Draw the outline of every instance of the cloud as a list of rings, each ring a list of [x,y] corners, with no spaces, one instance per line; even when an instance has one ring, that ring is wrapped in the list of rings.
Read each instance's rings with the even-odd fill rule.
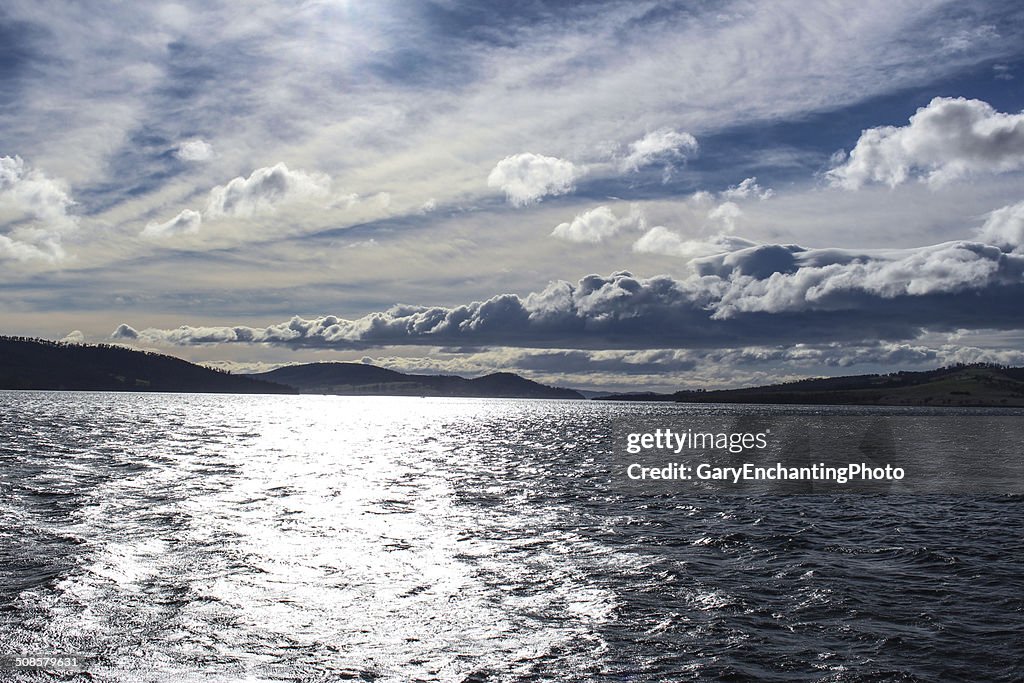
[[[619,160],[619,168],[624,172],[635,172],[644,167],[657,163],[665,164],[666,173],[670,174],[675,163],[682,162],[691,157],[697,152],[699,146],[695,137],[688,133],[674,130],[670,128],[663,128],[646,134],[643,138],[629,144],[627,154]]]
[[[937,97],[910,117],[910,124],[902,127],[888,126],[868,129],[863,132],[846,162],[828,172],[827,176],[833,185],[847,189],[857,189],[869,183],[883,183],[893,187],[916,177],[936,186],[970,174],[1007,172],[1024,168],[1024,113],[1014,114],[1001,113],[985,102],[973,99]]]
[[[248,178],[238,177],[221,186],[216,186],[210,191],[207,205],[204,212],[186,208],[173,218],[163,223],[151,222],[140,233],[141,237],[161,239],[186,234],[198,233],[204,219],[211,220],[227,217],[249,218],[274,211],[279,206],[292,202],[314,198],[327,198],[332,181],[324,174],[289,169],[283,162],[273,166],[258,168],[251,173]],[[350,208],[361,201],[358,195],[350,194],[336,199],[330,206]],[[389,198],[384,194],[376,196],[387,202]]]
[[[310,173],[300,170],[290,170],[283,162],[270,167],[259,168],[253,171],[248,178],[237,177],[225,185],[216,187],[211,191],[206,210],[207,217],[230,216],[247,217],[271,211],[278,205],[299,199],[327,195],[330,185],[330,178],[323,174]]]
[[[648,231],[634,243],[632,248],[635,252],[667,255],[685,259],[690,259],[752,246],[754,243],[739,237],[728,235],[719,235],[709,236],[703,239],[687,239],[663,226],[655,226]]]
[[[796,246],[762,245],[723,255],[696,260],[698,272],[722,278],[722,286],[717,288],[712,319],[726,319],[744,313],[775,313],[814,310],[844,310],[855,302],[874,300],[880,308],[886,301],[996,289],[1010,289],[1024,285],[1024,258],[1004,253],[999,248],[975,242],[958,241],[918,249],[856,252],[838,249],[804,249]]]
[[[333,315],[310,319],[296,318],[270,327],[182,327],[172,330],[149,329],[134,333],[153,342],[176,344],[240,342],[305,347],[362,348],[385,345],[443,345],[602,349],[629,348],[701,348],[758,344],[817,343],[867,339],[893,341],[914,338],[925,329],[1018,328],[1024,324],[1024,311],[1018,304],[1024,293],[1024,256],[976,242],[957,241],[916,249],[859,252],[839,249],[808,249],[794,245],[758,245],[691,261],[693,273],[684,279],[665,276],[638,278],[627,272],[587,276],[574,283],[559,281],[523,298],[509,293],[455,307],[400,305],[350,321]]]
[[[75,203],[68,193],[64,182],[49,177],[40,170],[28,167],[20,156],[0,156],[0,258],[21,261],[40,260],[55,262],[65,257],[62,241],[63,237],[77,228],[77,218],[70,215],[67,210]]]
[[[999,37],[996,27],[990,24],[984,24],[977,26],[958,30],[942,38],[941,44],[943,49],[948,52],[963,52],[969,50],[978,43],[991,42]]]
[[[724,202],[707,212],[707,219],[713,224],[718,224],[721,230],[734,231],[736,228],[738,220],[742,217],[743,213],[739,206],[733,202]]]
[[[643,229],[646,223],[642,213],[637,206],[633,206],[628,216],[620,218],[608,206],[602,205],[578,215],[570,222],[562,223],[555,227],[551,235],[558,238],[574,242],[582,242],[599,243],[623,229],[632,228]]]
[[[140,234],[144,237],[160,239],[185,234],[193,234],[199,231],[202,221],[200,212],[186,208],[176,217],[163,223],[150,222]]]
[[[978,232],[978,239],[1005,249],[1020,252],[1024,247],[1024,201],[1016,204],[1003,207],[990,213],[988,218]]]
[[[728,188],[720,193],[720,197],[727,200],[733,200],[751,198],[755,198],[761,200],[765,200],[770,198],[774,195],[774,191],[769,188],[764,188],[759,185],[756,177],[749,177],[740,182],[739,184]]]
[[[573,190],[575,180],[584,174],[586,170],[564,159],[530,153],[521,153],[503,158],[489,174],[487,181],[489,187],[502,190],[506,195],[509,202],[517,206],[524,206],[538,201],[547,196],[565,195]]]
[[[756,243],[733,234],[744,214],[737,202],[753,197],[763,201],[771,197],[773,192],[758,185],[755,178],[747,178],[739,184],[719,193],[718,197],[728,201],[717,202],[714,194],[706,191],[699,191],[690,196],[686,202],[687,207],[696,212],[704,213],[704,221],[696,232],[697,236],[687,237],[664,226],[653,227],[633,244],[633,251],[640,253],[653,253],[688,259],[751,247]]]
[[[111,335],[111,338],[117,340],[136,340],[140,338],[139,332],[131,326],[121,323],[114,331]]]
[[[195,139],[182,142],[176,149],[174,154],[179,159],[185,161],[204,161],[213,157],[214,151],[212,145],[201,139]]]
[[[85,340],[84,334],[79,330],[73,330],[64,337],[59,341],[66,343],[79,344],[83,344]]]
[[[921,343],[864,341],[814,344],[801,343],[769,346],[741,346],[733,348],[613,350],[490,348],[473,352],[440,348],[430,349],[429,355],[364,357],[359,361],[408,373],[478,375],[502,370],[514,372],[548,384],[634,391],[639,387],[649,387],[671,392],[685,387],[723,387],[771,383],[813,375],[853,374],[856,367],[870,373],[894,366],[906,369],[927,369],[945,365],[986,362],[1016,365],[1024,363],[1024,351],[1004,348],[984,348],[948,343]],[[253,372],[271,368],[254,367]]]

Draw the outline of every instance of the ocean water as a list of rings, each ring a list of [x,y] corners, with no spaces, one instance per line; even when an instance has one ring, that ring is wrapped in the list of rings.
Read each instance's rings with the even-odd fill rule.
[[[0,656],[54,652],[88,655],[82,673],[0,670],[0,680],[190,681],[956,681],[1024,681],[1024,497],[1010,493],[738,495],[623,486],[610,434],[623,415],[648,419],[738,410],[734,407],[510,400],[4,392],[0,394]],[[946,420],[970,419],[961,412],[943,413]]]

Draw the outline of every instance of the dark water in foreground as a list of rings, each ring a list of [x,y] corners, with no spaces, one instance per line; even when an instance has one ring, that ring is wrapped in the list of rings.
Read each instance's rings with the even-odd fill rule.
[[[675,495],[618,486],[609,467],[608,425],[624,411],[714,411],[700,406],[446,399],[94,394],[0,393],[0,655],[38,652],[89,653],[88,674],[0,671],[0,680],[199,681],[672,681],[695,680],[826,681],[1024,680],[1024,497],[1011,495]]]

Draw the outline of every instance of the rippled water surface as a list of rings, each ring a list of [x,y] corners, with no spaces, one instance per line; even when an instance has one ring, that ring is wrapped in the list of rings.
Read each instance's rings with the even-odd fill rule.
[[[187,681],[366,681],[1024,680],[1024,499],[1019,496],[802,495],[765,497],[668,495],[613,486],[608,435],[616,411],[708,410],[697,406],[502,400],[0,392],[0,654],[47,651],[89,653],[88,674],[0,673],[12,680]]]

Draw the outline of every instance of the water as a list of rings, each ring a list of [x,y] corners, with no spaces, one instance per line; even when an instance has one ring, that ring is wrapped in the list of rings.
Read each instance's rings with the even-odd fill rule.
[[[0,392],[0,655],[36,652],[89,653],[88,673],[1,672],[5,680],[188,681],[684,681],[1024,680],[1024,497],[1017,495],[675,495],[616,485],[608,430],[623,413],[734,410],[693,406],[502,400]]]

